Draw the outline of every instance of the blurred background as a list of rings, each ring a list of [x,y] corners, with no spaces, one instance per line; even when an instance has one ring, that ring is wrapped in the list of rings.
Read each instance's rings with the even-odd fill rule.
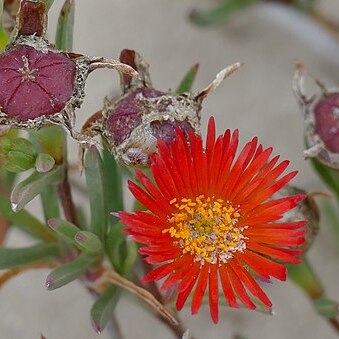
[[[301,62],[329,87],[339,86],[339,38],[325,29],[313,19],[289,6],[270,1],[255,3],[216,25],[204,26],[193,24],[188,18],[193,9],[202,11],[217,7],[220,1],[214,0],[97,0],[76,0],[74,51],[84,54],[118,58],[121,48],[132,48],[141,53],[149,64],[154,87],[162,90],[175,89],[186,71],[197,62],[201,64],[193,90],[203,89],[223,67],[237,61],[244,61],[244,67],[225,81],[204,103],[202,125],[203,133],[210,115],[216,116],[218,132],[222,133],[227,128],[239,128],[242,144],[256,135],[264,145],[274,147],[275,153],[291,160],[291,169],[299,169],[299,174],[293,183],[310,191],[327,191],[303,157],[303,123],[302,116],[292,91],[291,85],[295,62]],[[75,282],[53,292],[47,292],[44,287],[46,270],[25,273],[11,281],[0,290],[0,339],[25,338],[40,338],[40,332],[48,339],[83,339],[98,338],[91,326],[89,312],[93,299],[80,284]],[[318,316],[307,298],[300,289],[290,282],[284,283],[276,282],[266,288],[273,301],[275,315],[271,316],[251,311],[221,308],[220,323],[215,326],[210,321],[208,307],[203,307],[198,316],[191,316],[188,308],[181,313],[183,321],[197,339],[203,338],[228,339],[239,333],[250,339],[321,338],[337,338],[336,334],[326,321]],[[320,233],[309,253],[309,258],[323,282],[328,297],[339,300],[339,253],[338,242],[331,227],[324,218],[321,224]],[[127,295],[117,305],[117,318],[121,325],[121,330],[125,338],[155,338],[168,339],[173,338],[172,333],[139,307]],[[78,114],[78,127],[92,114],[102,107],[104,96],[119,93],[119,78],[117,73],[112,71],[99,71],[91,75],[87,84],[87,94],[84,104]],[[339,0],[317,0],[317,10],[331,20],[339,22]],[[56,22],[63,0],[55,0],[50,12],[49,36],[52,41],[55,33]],[[8,246],[23,246],[30,242],[23,235],[12,230],[7,241]],[[76,163],[77,145],[70,140],[72,162]],[[99,338],[112,338],[112,334],[107,329]],[[33,201],[28,209],[38,209],[39,201]],[[75,203],[85,204],[79,193]],[[82,181],[76,171],[74,180]]]

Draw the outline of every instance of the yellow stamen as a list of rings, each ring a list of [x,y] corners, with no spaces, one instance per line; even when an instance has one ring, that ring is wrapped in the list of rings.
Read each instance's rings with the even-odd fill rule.
[[[237,227],[238,220],[241,216],[239,212],[230,203],[226,202],[222,199],[217,199],[201,195],[193,199],[186,198],[178,199],[174,198],[169,202],[178,210],[170,216],[168,220],[170,227],[161,232],[168,233],[182,249],[183,254],[189,253],[194,256],[196,261],[200,261],[202,265],[206,262],[213,264],[227,262],[233,255],[237,251],[242,251],[246,248],[245,237],[241,234],[245,227]]]

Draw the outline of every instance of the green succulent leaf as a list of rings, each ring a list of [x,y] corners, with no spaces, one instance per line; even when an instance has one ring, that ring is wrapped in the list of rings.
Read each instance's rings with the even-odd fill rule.
[[[76,259],[71,262],[62,265],[52,271],[48,276],[46,280],[46,286],[48,290],[53,290],[61,287],[73,281],[82,275],[91,267],[95,264],[97,260],[93,256],[83,253],[76,258]]]
[[[105,183],[103,169],[103,165],[101,157],[99,152],[93,145],[87,152],[85,158],[84,164],[87,188],[88,193],[89,197],[91,214],[91,230],[103,241],[106,233],[107,223],[107,213],[105,195]]]
[[[232,15],[246,7],[255,3],[258,0],[223,0],[220,6],[211,10],[204,12],[193,11],[190,16],[190,20],[195,24],[202,26],[214,25],[217,24],[222,23],[229,19]]]
[[[6,32],[3,27],[3,13],[4,1],[2,0],[0,0],[0,52],[2,52],[5,48],[8,42],[8,38]]]
[[[114,310],[119,299],[121,295],[122,289],[115,285],[110,285],[99,297],[93,305],[91,309],[91,316],[93,325],[96,332],[98,333],[102,332],[112,317]]]
[[[317,299],[323,295],[324,291],[321,283],[318,277],[312,267],[308,261],[306,256],[303,256],[300,264],[295,265],[289,264],[288,267],[288,275],[291,280],[298,286],[303,289],[306,294],[312,299]]]
[[[110,229],[107,235],[105,244],[107,253],[110,260],[114,268],[118,273],[123,274],[123,269],[124,263],[127,257],[127,251],[128,253],[126,235],[122,231],[124,227],[121,224],[117,223]]]
[[[81,251],[87,252],[92,255],[97,255],[102,254],[103,250],[103,247],[101,242],[99,238],[93,233],[86,231],[80,231],[78,232],[77,232],[74,238],[76,244]]]
[[[49,172],[45,173],[41,173],[35,172],[26,179],[17,184],[14,188],[11,194],[11,202],[13,211],[18,211],[25,207],[25,205],[42,192],[47,186],[51,185],[55,185],[61,182],[64,176],[64,172],[62,166],[58,166]]]
[[[194,82],[199,68],[199,64],[198,63],[194,65],[193,65],[189,71],[187,72],[179,85],[176,90],[176,93],[182,93],[191,91],[192,87]]]
[[[42,223],[34,216],[25,210],[22,210],[18,212],[13,212],[9,199],[3,196],[0,196],[0,215],[8,219],[10,223],[18,227],[25,232],[36,238],[49,242],[57,240],[56,238],[50,229],[46,225]]]
[[[73,37],[74,23],[75,1],[73,0],[66,0],[61,10],[58,20],[56,35],[55,41],[57,48],[67,51],[71,51],[73,46]]]
[[[80,230],[77,226],[65,220],[64,220],[57,218],[53,218],[48,220],[48,224],[50,228],[58,234],[63,240],[68,241],[76,245],[75,237],[76,235]]]
[[[48,186],[41,192],[40,196],[42,204],[45,219],[46,223],[47,223],[49,219],[54,218],[59,218],[60,214],[60,212],[58,200],[58,196],[56,190],[56,188],[52,186]]]
[[[22,265],[41,260],[45,260],[49,258],[57,257],[59,254],[59,249],[57,244],[45,243],[40,243],[33,246],[22,248],[8,248],[0,247],[0,269],[6,269]]]
[[[66,138],[66,134],[63,128],[59,126],[50,126],[37,130],[30,130],[29,134],[32,142],[40,152],[46,153],[50,155],[55,160],[56,164],[62,164],[66,151],[66,144],[65,142]]]
[[[0,52],[4,51],[4,50],[8,43],[8,37],[6,32],[2,27],[0,30]]]
[[[16,138],[2,137],[0,145],[0,158],[3,166],[6,170],[11,172],[18,173],[25,171],[34,167],[34,165],[37,154],[31,142],[23,138]]]
[[[106,210],[107,215],[112,212],[115,212],[124,210],[123,197],[123,184],[123,177],[121,169],[115,160],[106,143],[103,142],[104,146],[103,153],[103,170],[105,181],[105,199],[107,203],[107,212]],[[113,216],[108,218],[109,224],[112,226],[117,222],[117,218]]]
[[[339,199],[339,171],[330,168],[326,166],[319,161],[315,158],[311,158],[310,160],[312,165],[314,169],[318,175],[330,189],[334,191],[338,199]]]
[[[39,153],[36,158],[35,163],[35,167],[38,173],[45,173],[50,171],[54,166],[55,165],[55,161],[53,157],[46,153]]]
[[[54,2],[54,0],[43,0],[43,1],[47,6],[48,9],[50,9]]]
[[[314,300],[313,304],[318,314],[326,318],[334,318],[338,316],[339,312],[339,306],[338,302],[327,298],[322,297],[315,300]]]

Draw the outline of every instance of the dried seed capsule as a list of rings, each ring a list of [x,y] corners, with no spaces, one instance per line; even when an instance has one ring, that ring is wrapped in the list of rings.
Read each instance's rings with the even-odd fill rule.
[[[23,0],[17,18],[17,35],[12,44],[8,45],[5,52],[0,55],[0,125],[14,126],[21,128],[38,128],[44,125],[52,123],[60,124],[66,128],[74,138],[83,143],[91,143],[90,139],[74,131],[75,109],[80,107],[85,96],[84,87],[88,74],[97,68],[111,68],[122,72],[126,72],[132,77],[137,75],[134,69],[117,61],[94,57],[89,57],[77,54],[59,51],[44,38],[47,24],[47,7],[43,1]]]
[[[315,123],[315,129],[316,133],[320,136],[325,145],[331,152],[339,154],[339,91],[334,93],[326,93],[316,102],[314,107]]]
[[[151,82],[148,71],[149,66],[138,53],[132,50],[123,50],[120,57],[121,62],[128,64],[138,72],[141,79],[133,78],[125,74],[121,77],[123,96],[112,102],[107,101],[104,108],[94,116],[90,118],[83,128],[83,132],[91,134],[99,133],[106,139],[116,159],[126,165],[131,166],[148,166],[150,162],[149,155],[156,151],[156,139],[160,138],[167,142],[174,142],[176,128],[181,128],[186,135],[191,131],[199,134],[200,124],[200,114],[202,102],[206,96],[218,86],[224,78],[240,67],[239,63],[233,65],[219,73],[216,79],[205,89],[197,93],[183,93],[179,94],[160,91],[153,88]]]
[[[304,93],[303,83],[305,70],[301,65],[297,65],[293,83],[293,89],[304,115],[305,131],[306,142],[308,149],[304,151],[305,157],[315,157],[325,165],[334,169],[339,169],[339,89],[328,90],[319,80],[315,79],[316,83],[320,87],[321,91],[320,95],[313,95],[308,98]]]
[[[0,56],[0,86],[3,90],[0,93],[0,103],[2,112],[6,114],[9,118],[13,118],[23,122],[43,116],[48,116],[62,111],[72,96],[74,91],[74,85],[76,74],[76,63],[62,53],[52,51],[47,49],[46,51],[38,50],[30,46],[18,44],[10,47],[7,51]]]

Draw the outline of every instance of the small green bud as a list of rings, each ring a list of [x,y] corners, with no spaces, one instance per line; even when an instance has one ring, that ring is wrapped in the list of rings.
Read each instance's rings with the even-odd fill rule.
[[[2,166],[8,171],[17,173],[22,172],[34,167],[35,162],[37,154],[31,142],[23,138],[15,138],[11,139],[7,137],[3,137],[1,141],[0,148],[0,161]]]

